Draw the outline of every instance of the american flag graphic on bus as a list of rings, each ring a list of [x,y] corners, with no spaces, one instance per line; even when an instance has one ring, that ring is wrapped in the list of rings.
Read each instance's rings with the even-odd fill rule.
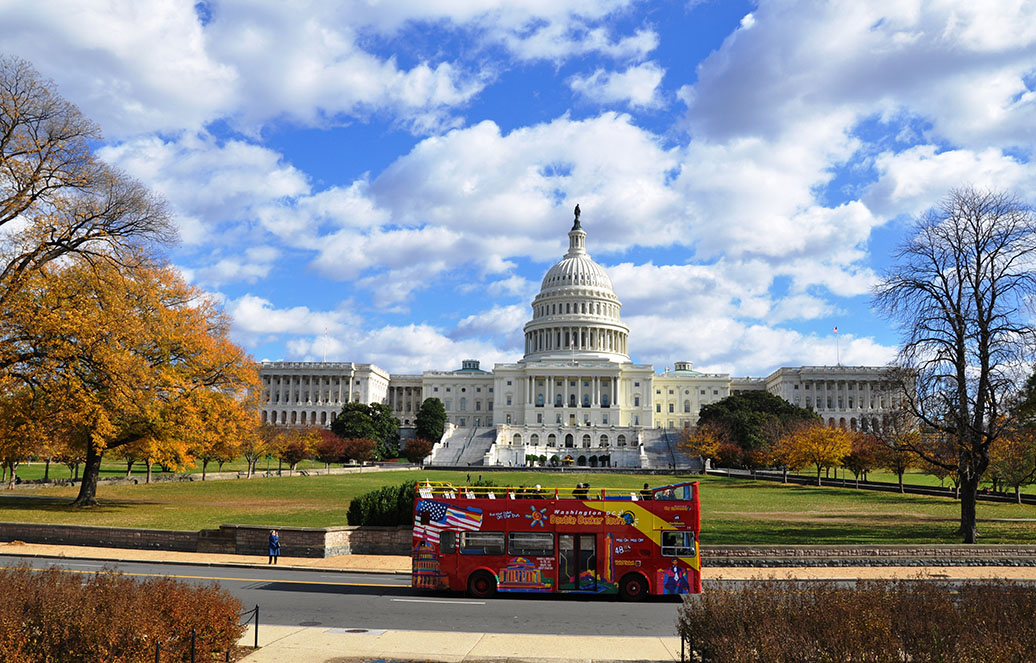
[[[435,543],[439,543],[439,532],[444,529],[480,530],[482,520],[482,510],[474,507],[466,508],[452,506],[445,503],[433,500],[420,500],[417,506],[414,524],[414,532],[429,541]],[[428,514],[428,524],[423,524],[424,514]]]

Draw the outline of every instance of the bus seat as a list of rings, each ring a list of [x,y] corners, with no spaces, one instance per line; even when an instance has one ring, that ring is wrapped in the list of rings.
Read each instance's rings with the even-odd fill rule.
[[[491,499],[496,499],[496,497],[495,492],[490,491],[488,494],[488,498]]]

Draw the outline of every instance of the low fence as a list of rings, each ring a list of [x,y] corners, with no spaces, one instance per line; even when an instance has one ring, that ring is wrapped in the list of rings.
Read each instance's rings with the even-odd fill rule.
[[[192,663],[197,663],[198,657],[198,639],[196,630],[192,629],[190,638],[177,646],[163,645],[161,640],[156,641],[154,663],[162,663],[164,655],[174,655],[176,659],[164,659],[181,661],[188,660]],[[254,638],[253,649],[258,649],[259,615],[259,604],[255,608],[242,612],[239,616],[240,624],[245,625],[254,621]],[[231,661],[232,647],[222,652],[226,663]],[[202,661],[212,661],[213,652],[206,650],[207,655],[203,654]]]

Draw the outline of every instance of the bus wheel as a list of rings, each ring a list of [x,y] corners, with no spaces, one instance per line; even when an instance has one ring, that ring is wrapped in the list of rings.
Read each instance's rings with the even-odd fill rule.
[[[473,597],[478,598],[487,598],[493,595],[496,589],[496,581],[492,574],[481,570],[475,572],[469,577],[468,584],[468,594]]]
[[[632,573],[623,577],[620,583],[619,594],[622,600],[627,601],[638,601],[643,599],[647,592],[647,586],[643,577],[636,573]]]

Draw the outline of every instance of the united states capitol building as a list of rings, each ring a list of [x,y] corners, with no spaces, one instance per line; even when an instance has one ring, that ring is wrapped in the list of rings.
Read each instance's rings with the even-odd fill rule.
[[[664,468],[688,464],[675,447],[681,430],[695,425],[700,408],[734,393],[764,389],[794,404],[814,409],[828,425],[861,431],[878,427],[889,402],[880,367],[811,366],[781,368],[764,378],[739,378],[724,374],[697,372],[688,360],[657,374],[652,365],[632,363],[629,356],[629,329],[620,318],[621,305],[606,271],[586,253],[586,235],[577,210],[567,253],[544,276],[541,289],[532,302],[532,318],[524,325],[525,353],[516,363],[499,363],[485,371],[474,358],[455,370],[429,370],[419,374],[391,374],[374,365],[345,362],[262,362],[261,420],[284,426],[328,425],[346,402],[383,403],[390,405],[404,427],[412,427],[423,399],[434,397],[443,401],[448,419],[447,431],[430,458],[430,464],[454,466],[524,466],[531,455],[574,466]]]

